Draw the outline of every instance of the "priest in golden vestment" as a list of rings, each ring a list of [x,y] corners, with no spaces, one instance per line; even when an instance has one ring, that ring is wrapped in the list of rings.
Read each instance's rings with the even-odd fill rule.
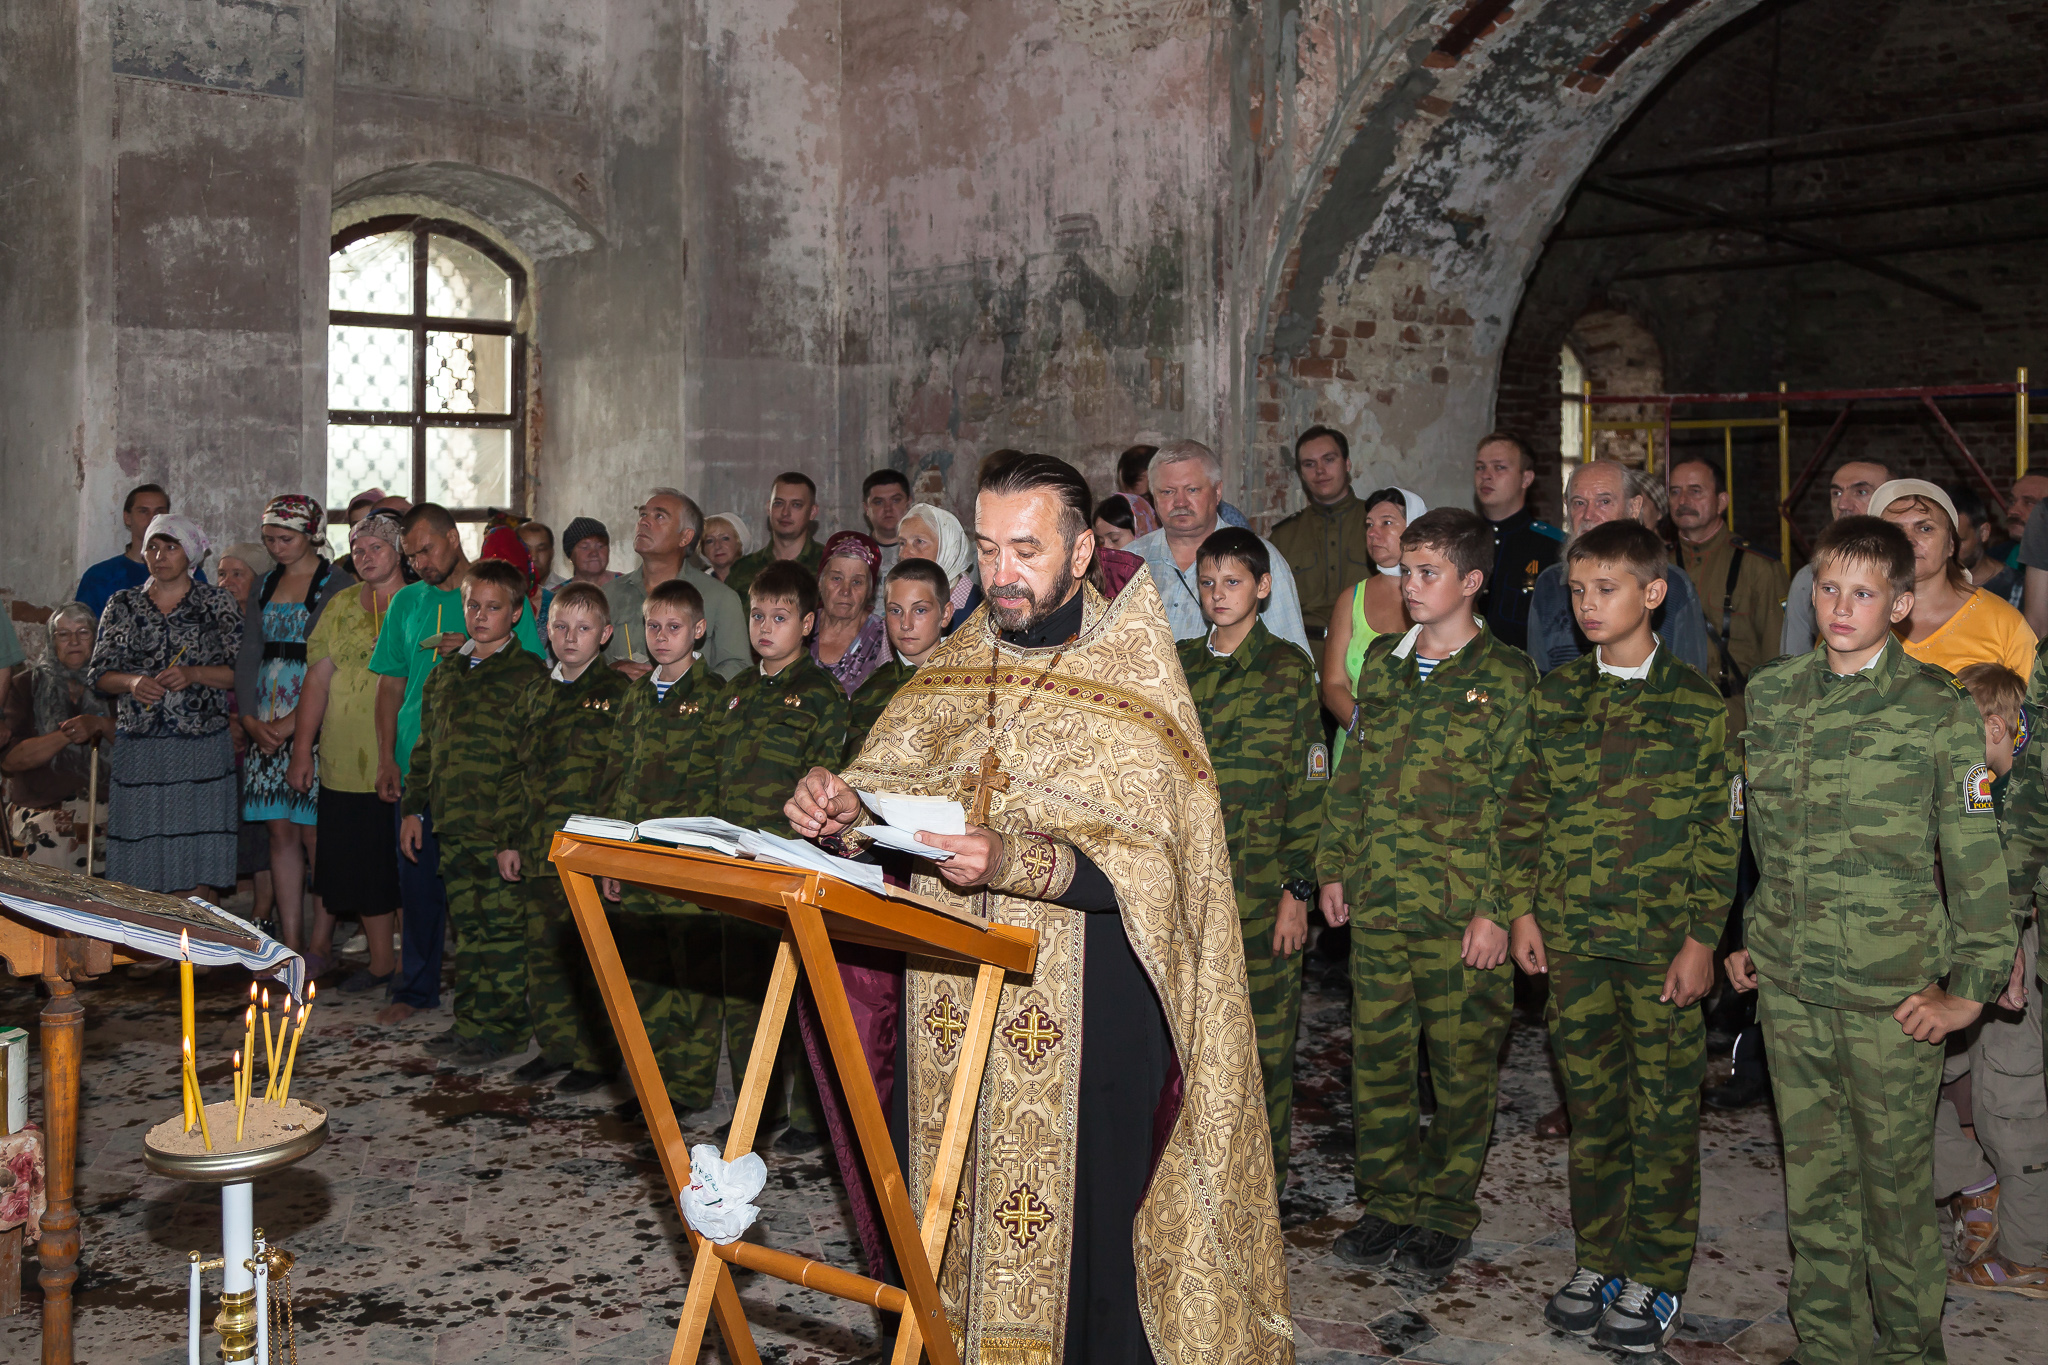
[[[992,460],[979,481],[975,530],[987,606],[943,643],[882,714],[854,765],[840,776],[813,769],[786,806],[796,831],[811,837],[840,833],[860,818],[855,788],[964,798],[971,811],[964,836],[919,836],[953,856],[915,886],[996,921],[1034,927],[1041,937],[1034,974],[1005,982],[970,1150],[937,1282],[965,1360],[983,1365],[1184,1365],[1293,1360],[1292,1332],[1265,1105],[1217,785],[1159,596],[1143,568],[1110,601],[1083,579],[1094,556],[1088,486],[1070,464],[1040,454]],[[974,980],[944,963],[911,958],[903,1008],[912,1191],[927,1191]]]

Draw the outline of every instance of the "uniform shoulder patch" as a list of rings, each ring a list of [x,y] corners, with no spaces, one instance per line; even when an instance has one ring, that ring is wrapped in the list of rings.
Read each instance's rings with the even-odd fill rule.
[[[1994,811],[1995,805],[1992,794],[1993,774],[1988,764],[1980,762],[1973,766],[1965,779],[1964,793],[1966,810],[1971,813],[1986,813]]]
[[[1730,821],[1740,821],[1746,817],[1746,784],[1744,774],[1738,773],[1731,775],[1729,782],[1730,795],[1729,806]]]
[[[1309,747],[1307,762],[1307,779],[1311,781],[1320,781],[1327,780],[1329,776],[1329,752],[1327,746],[1319,741]]]

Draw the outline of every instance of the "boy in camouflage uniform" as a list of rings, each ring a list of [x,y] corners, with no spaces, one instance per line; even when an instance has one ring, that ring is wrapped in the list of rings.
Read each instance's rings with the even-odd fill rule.
[[[1314,898],[1314,854],[1329,766],[1313,664],[1298,647],[1271,634],[1259,618],[1259,604],[1271,594],[1270,558],[1263,541],[1247,530],[1226,527],[1207,537],[1197,552],[1198,599],[1211,633],[1178,643],[1180,661],[1202,722],[1222,804],[1244,947],[1248,985],[1272,1138],[1277,1192],[1285,1190],[1290,1146],[1293,1072],[1308,905]]]
[[[565,1068],[569,1071],[555,1087],[559,1093],[580,1094],[608,1081],[616,1069],[609,1025],[583,943],[547,849],[568,816],[597,810],[600,779],[611,751],[628,678],[601,663],[600,655],[612,632],[608,598],[592,584],[569,583],[556,592],[550,604],[547,638],[557,662],[547,675],[530,681],[515,706],[523,744],[522,763],[503,789],[506,839],[496,859],[503,879],[518,886],[524,910],[531,1026],[539,1052],[513,1074],[529,1082]]]
[[[1333,1249],[1352,1264],[1382,1266],[1398,1254],[1404,1267],[1427,1274],[1446,1273],[1467,1250],[1479,1217],[1475,1196],[1495,1111],[1499,1049],[1511,1011],[1507,902],[1496,834],[1537,675],[1527,656],[1503,642],[1472,615],[1495,551],[1490,526],[1468,511],[1438,508],[1410,522],[1402,537],[1402,594],[1414,629],[1370,643],[1356,687],[1358,708],[1344,765],[1330,785],[1315,858],[1322,911],[1332,925],[1352,918],[1354,1181],[1365,1212]],[[1438,1107],[1426,1130],[1418,1110],[1417,1038],[1426,1040]]]
[[[655,667],[646,678],[629,685],[621,706],[598,805],[605,815],[636,822],[659,817],[705,814],[702,795],[685,781],[700,745],[709,735],[723,696],[723,683],[710,671],[700,652],[706,629],[701,593],[680,577],[657,585],[642,607],[646,646]],[[675,898],[605,880],[605,897],[620,906],[611,915],[616,939],[671,1102],[684,1119],[709,1108],[714,1098],[718,1057],[716,998],[719,993],[720,916]]]
[[[693,752],[689,789],[703,793],[707,811],[741,826],[794,837],[783,811],[789,792],[812,767],[833,767],[844,758],[848,700],[835,678],[811,658],[804,644],[815,622],[819,599],[815,578],[796,561],[776,560],[762,569],[749,586],[750,642],[761,663],[730,681],[710,738]],[[721,1021],[735,1079],[747,1066],[780,936],[772,929],[720,914],[722,995],[710,1027],[714,1048]],[[819,1121],[807,1074],[799,1077],[788,1131],[776,1142],[777,1150],[794,1154],[818,1147]],[[788,1036],[761,1124],[764,1131],[781,1117],[783,1082],[793,1052]]]
[[[473,564],[461,590],[469,642],[436,663],[423,688],[420,732],[402,797],[401,851],[415,861],[424,835],[421,816],[431,810],[455,935],[453,1027],[425,1045],[430,1054],[478,1067],[523,1047],[529,1029],[525,1002],[527,983],[522,910],[516,890],[501,882],[494,857],[502,844],[501,790],[523,761],[515,700],[541,673],[541,662],[512,639],[525,606],[525,583],[519,571],[499,560]]]
[[[1890,633],[1912,611],[1913,551],[1903,530],[1862,515],[1833,522],[1815,547],[1814,599],[1824,648],[1763,666],[1750,682],[1744,735],[1748,827],[1762,879],[1745,912],[1746,947],[1729,955],[1728,974],[1739,989],[1756,987],[1785,1155],[1788,1225],[1794,1256],[1788,1299],[1803,1365],[1944,1360],[1940,1323],[1946,1282],[1931,1185],[1935,1112],[1946,1035],[1969,1026],[2007,983],[2015,945],[2012,907],[1976,707],[1944,670],[1908,657]]]
[[[1658,535],[1637,521],[1620,519],[1591,528],[1566,548],[1565,581],[1575,620],[1595,650],[1545,675],[1535,691],[1520,766],[1501,821],[1502,855],[1513,896],[1512,955],[1525,972],[1549,977],[1547,1016],[1570,1119],[1569,1180],[1576,1243],[1577,1271],[1549,1301],[1544,1317],[1561,1329],[1634,1353],[1654,1353],[1677,1333],[1694,1250],[1699,1208],[1698,1107],[1704,1068],[1704,1026],[1696,1004],[1712,984],[1714,956],[1733,892],[1738,830],[1726,756],[1726,709],[1715,686],[1664,647],[1650,623],[1666,592],[1666,552]]]
[[[909,681],[939,643],[953,616],[945,573],[931,560],[907,559],[890,568],[885,581],[885,624],[892,657],[865,680],[850,701],[845,763],[853,763],[872,728],[896,693]]]
[[[1954,1104],[1941,1103],[1936,1115],[1934,1189],[1949,1197],[1962,1234],[1951,1282],[1985,1290],[2048,1299],[2048,1088],[2044,1088],[2042,1001],[2037,985],[2038,933],[2031,885],[2025,881],[2021,841],[2007,837],[2005,848],[2020,941],[2006,989],[1975,1025],[1949,1040],[1943,1084],[1971,1074],[1975,1140],[1964,1133]],[[2002,664],[1984,663],[1965,667],[1957,676],[1983,715],[1990,790],[2003,836],[2011,830],[2012,796],[2022,769],[2039,774],[2039,753],[2031,753],[2025,682]]]

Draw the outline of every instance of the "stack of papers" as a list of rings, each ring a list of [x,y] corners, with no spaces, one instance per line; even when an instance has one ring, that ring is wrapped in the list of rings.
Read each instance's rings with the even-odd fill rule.
[[[637,839],[637,826],[631,822],[604,817],[578,814],[570,816],[563,826],[564,833],[623,841],[633,841]]]
[[[730,856],[743,856],[827,874],[880,895],[885,882],[881,867],[831,855],[809,843],[744,828],[714,816],[645,820],[636,827],[639,839],[701,849]]]
[[[858,827],[858,831],[880,846],[907,853],[936,862],[950,861],[955,855],[914,838],[919,831],[956,837],[966,832],[965,811],[958,801],[947,798],[861,791],[860,798],[885,823]]]

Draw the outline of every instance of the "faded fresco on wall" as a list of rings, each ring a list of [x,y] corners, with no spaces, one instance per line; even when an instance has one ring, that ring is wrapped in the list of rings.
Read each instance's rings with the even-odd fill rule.
[[[979,461],[989,452],[1008,447],[1045,451],[1076,462],[1100,491],[1113,487],[1114,461],[1123,448],[1148,435],[1178,432],[1186,402],[1183,345],[1186,323],[1184,240],[1179,230],[1162,230],[1139,251],[1106,252],[1093,214],[1060,218],[1054,251],[1013,260],[990,259],[891,274],[890,312],[893,352],[905,360],[892,382],[893,445],[889,463],[909,475],[915,496],[966,511]]]

